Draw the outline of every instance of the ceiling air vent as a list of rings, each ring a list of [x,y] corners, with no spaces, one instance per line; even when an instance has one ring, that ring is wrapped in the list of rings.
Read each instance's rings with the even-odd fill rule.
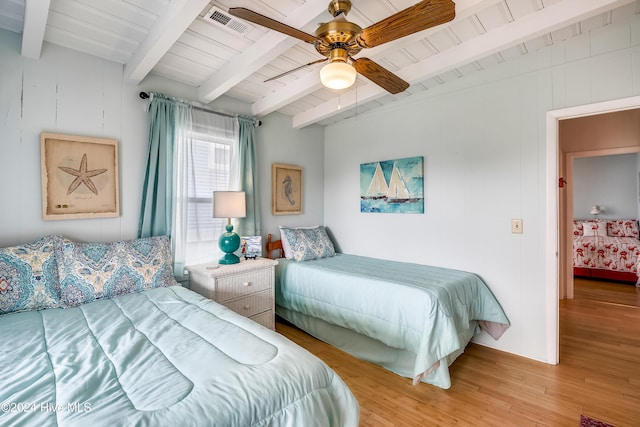
[[[252,27],[244,22],[232,16],[227,13],[216,7],[212,7],[206,14],[205,19],[206,19],[224,27],[229,30],[239,34],[244,35],[252,29]]]

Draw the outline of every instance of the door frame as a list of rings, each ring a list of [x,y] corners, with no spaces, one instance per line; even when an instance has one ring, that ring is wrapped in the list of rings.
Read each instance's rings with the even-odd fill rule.
[[[546,170],[547,176],[546,199],[546,220],[545,271],[547,357],[548,364],[557,364],[559,360],[559,299],[566,294],[566,278],[569,273],[566,262],[560,262],[559,251],[566,253],[568,234],[566,222],[561,220],[567,217],[566,191],[561,192],[559,186],[559,179],[567,172],[560,149],[558,129],[560,120],[640,108],[640,96],[630,97],[549,111],[546,115]]]

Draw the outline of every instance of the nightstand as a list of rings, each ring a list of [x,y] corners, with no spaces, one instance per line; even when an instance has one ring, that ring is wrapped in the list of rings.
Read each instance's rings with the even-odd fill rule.
[[[210,263],[189,266],[185,267],[190,276],[190,289],[227,307],[234,311],[255,321],[271,329],[275,329],[274,284],[275,278],[275,266],[278,261],[262,258],[258,258],[251,260],[242,260],[239,264],[220,265],[215,268],[210,268],[218,265]]]

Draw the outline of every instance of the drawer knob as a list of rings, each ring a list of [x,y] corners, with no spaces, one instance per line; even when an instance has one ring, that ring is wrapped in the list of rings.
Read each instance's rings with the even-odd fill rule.
[[[250,305],[246,305],[242,308],[244,308],[244,310],[246,310],[250,309]]]
[[[245,282],[242,284],[246,287],[247,287],[251,286],[251,282]]]

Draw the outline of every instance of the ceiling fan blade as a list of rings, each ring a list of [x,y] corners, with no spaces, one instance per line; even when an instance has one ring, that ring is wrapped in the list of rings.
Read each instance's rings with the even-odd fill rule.
[[[230,8],[228,13],[234,16],[259,25],[279,32],[312,44],[317,41],[316,37],[297,29],[257,13],[245,8],[239,7],[234,8]]]
[[[265,83],[279,78],[289,74],[306,67],[309,66],[319,63],[324,62],[328,60],[328,58],[323,58],[300,66],[270,78],[264,81]]]
[[[409,83],[389,71],[375,62],[367,58],[360,58],[353,60],[353,64],[357,72],[358,72],[373,82],[392,94],[396,94],[404,91],[409,87]]]
[[[451,0],[425,0],[418,3],[364,29],[356,36],[357,44],[364,48],[371,48],[406,36],[452,20],[455,18],[455,3]]]

